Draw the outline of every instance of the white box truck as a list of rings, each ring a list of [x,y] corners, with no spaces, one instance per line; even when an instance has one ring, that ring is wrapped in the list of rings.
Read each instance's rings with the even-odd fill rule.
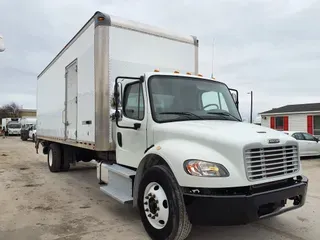
[[[308,180],[302,173],[297,141],[285,134],[268,128],[242,122],[238,109],[237,91],[232,91],[224,83],[198,75],[198,41],[196,37],[182,36],[153,27],[96,12],[84,26],[38,76],[37,87],[37,133],[36,150],[42,145],[43,153],[47,155],[48,166],[51,172],[68,171],[71,162],[97,160],[97,175],[101,191],[122,203],[129,203],[138,208],[144,226],[151,239],[186,239],[193,224],[208,224],[219,225],[242,224],[273,216],[301,207],[305,204]]]
[[[5,135],[9,136],[16,135],[20,135],[21,131],[21,127],[20,118],[2,118],[2,129],[6,130],[5,131]]]

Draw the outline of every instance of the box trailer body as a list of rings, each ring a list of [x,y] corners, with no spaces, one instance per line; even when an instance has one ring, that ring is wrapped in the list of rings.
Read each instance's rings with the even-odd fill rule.
[[[124,204],[130,203],[139,209],[141,219],[146,230],[152,239],[182,240],[187,237],[193,224],[208,224],[219,225],[242,224],[277,215],[302,207],[305,203],[308,180],[302,173],[298,143],[294,138],[280,132],[253,124],[243,123],[238,108],[238,92],[225,84],[198,74],[198,41],[196,37],[182,36],[142,24],[124,20],[97,12],[38,77],[37,96],[37,131],[36,150],[41,143],[51,172],[68,171],[72,162],[97,160],[97,175],[101,191]]]
[[[1,128],[6,127],[7,123],[12,120],[10,119],[12,118],[2,118],[1,123],[2,121],[1,125],[3,127]]]
[[[112,123],[110,117],[106,112],[112,112],[110,105],[115,78],[120,75],[138,77],[144,72],[154,71],[154,69],[172,72],[177,69],[183,72],[189,72],[198,73],[198,40],[194,37],[185,37],[174,34],[146,25],[125,21],[115,17],[107,17],[100,23],[96,17],[92,17],[88,22],[44,70],[38,77],[37,85],[37,117],[38,121],[37,132],[39,138],[56,139],[81,147],[103,151],[114,150],[114,145],[112,139]]]

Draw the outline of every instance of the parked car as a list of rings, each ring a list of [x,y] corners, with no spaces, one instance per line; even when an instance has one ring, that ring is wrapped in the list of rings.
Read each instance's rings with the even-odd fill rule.
[[[285,131],[283,132],[291,136],[297,140],[299,144],[299,145],[300,156],[320,156],[320,145],[319,138],[316,137],[308,133],[299,131]]]

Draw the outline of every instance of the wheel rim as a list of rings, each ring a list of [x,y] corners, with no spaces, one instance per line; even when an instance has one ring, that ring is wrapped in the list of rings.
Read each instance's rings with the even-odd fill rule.
[[[155,182],[150,182],[145,189],[144,193],[144,197],[143,201],[144,209],[146,216],[149,222],[154,228],[159,229],[163,229],[166,225],[168,221],[169,215],[169,206],[167,197],[165,192],[161,185]]]
[[[51,167],[53,162],[53,158],[52,151],[50,148],[48,155],[48,160],[50,168]]]

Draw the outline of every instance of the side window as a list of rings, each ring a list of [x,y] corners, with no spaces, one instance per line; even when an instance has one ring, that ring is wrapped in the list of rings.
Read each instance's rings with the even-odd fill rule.
[[[204,92],[201,97],[202,99],[202,104],[204,108],[204,110],[208,111],[210,110],[221,109],[227,111],[229,111],[225,100],[223,95],[219,92],[211,91],[209,92]]]
[[[305,140],[302,134],[300,133],[294,133],[292,136],[297,140]]]
[[[129,84],[125,87],[123,105],[123,110],[124,116],[125,116],[132,119],[141,120],[144,118],[144,104],[143,91],[142,87],[140,83],[132,83],[134,84]]]
[[[305,139],[305,140],[310,141],[315,141],[315,139],[312,135],[307,133],[303,133],[303,135]]]

